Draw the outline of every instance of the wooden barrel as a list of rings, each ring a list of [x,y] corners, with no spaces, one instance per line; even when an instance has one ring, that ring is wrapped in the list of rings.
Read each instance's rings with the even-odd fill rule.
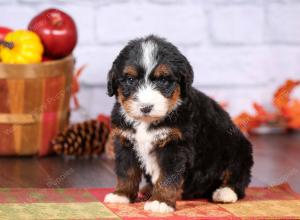
[[[70,56],[63,59],[37,64],[6,64],[0,63],[0,155],[29,155],[38,154],[42,156],[51,152],[49,145],[51,139],[68,124],[69,106],[72,80],[74,68],[74,58]]]

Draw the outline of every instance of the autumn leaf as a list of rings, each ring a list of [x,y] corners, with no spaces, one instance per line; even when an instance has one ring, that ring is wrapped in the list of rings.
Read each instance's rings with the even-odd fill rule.
[[[290,98],[290,94],[296,86],[300,85],[300,81],[291,80],[287,80],[284,85],[281,86],[275,93],[273,99],[273,105],[277,108],[278,112],[268,112],[263,106],[259,104],[254,102],[253,105],[255,112],[254,114],[250,114],[245,112],[242,113],[234,119],[235,124],[244,132],[249,132],[254,129],[264,124],[274,125],[275,124],[288,127],[294,129],[300,129],[300,100],[293,100]]]
[[[300,128],[300,100],[293,100],[287,105],[283,107],[282,112],[283,117],[285,117],[287,122],[287,125],[289,128],[298,129]]]
[[[73,76],[72,83],[72,94],[77,94],[75,93],[79,92],[79,81],[78,81],[80,76],[85,68],[86,68],[87,65],[83,65],[78,69],[76,70]]]
[[[97,116],[97,120],[102,123],[106,125],[109,129],[111,128],[110,123],[110,116],[102,114],[100,114]]]
[[[77,70],[76,70],[73,76],[72,80],[72,84],[71,91],[72,97],[75,107],[75,109],[78,109],[80,106],[79,101],[76,94],[78,93],[80,89],[79,78],[83,71],[86,67],[88,65],[83,65]]]
[[[255,118],[257,118],[255,119],[261,123],[264,123],[274,120],[275,116],[272,114],[266,111],[264,107],[261,105],[255,102],[254,104],[253,102],[253,106],[256,112]]]
[[[279,88],[275,93],[273,99],[273,103],[276,108],[280,111],[287,105],[290,100],[290,95],[292,91],[296,86],[300,85],[300,81],[291,80],[287,80],[284,85]]]
[[[248,132],[257,127],[261,124],[260,123],[255,116],[250,115],[249,113],[244,112],[234,118],[234,122],[237,126],[239,128],[244,132]]]
[[[234,119],[234,123],[244,132],[249,132],[254,129],[260,126],[265,123],[267,123],[275,119],[275,115],[266,111],[263,106],[255,102],[253,103],[253,107],[255,110],[255,114],[252,115],[248,113],[244,112],[242,113]]]

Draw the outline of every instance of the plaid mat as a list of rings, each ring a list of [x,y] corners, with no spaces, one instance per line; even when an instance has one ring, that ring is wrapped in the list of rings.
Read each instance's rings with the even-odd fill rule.
[[[177,211],[170,214],[160,214],[147,212],[143,210],[143,203],[136,203],[128,205],[104,204],[103,201],[105,195],[113,190],[111,189],[14,189],[4,188],[0,189],[0,220],[10,219],[15,220],[37,219],[41,220],[50,219],[82,219],[86,220],[91,219],[184,219],[262,219],[300,219],[300,196],[291,190],[288,184],[282,184],[276,186],[265,188],[255,188],[253,187],[248,189],[246,198],[234,204],[217,204],[211,203],[205,200],[187,201],[177,201]]]

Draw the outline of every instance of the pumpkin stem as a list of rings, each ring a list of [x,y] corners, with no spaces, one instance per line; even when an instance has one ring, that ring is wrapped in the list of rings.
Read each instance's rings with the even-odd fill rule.
[[[14,45],[14,43],[13,42],[9,42],[2,40],[0,40],[0,45],[1,45],[10,49],[13,49]]]

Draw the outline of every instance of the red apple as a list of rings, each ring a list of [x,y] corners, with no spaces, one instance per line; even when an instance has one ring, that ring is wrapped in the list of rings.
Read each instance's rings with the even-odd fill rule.
[[[28,29],[38,34],[42,40],[45,50],[45,55],[50,57],[57,58],[61,58],[71,54],[77,42],[77,30],[76,25],[73,19],[67,14],[60,10],[56,9],[47,9],[39,14],[31,20]]]
[[[0,40],[4,40],[5,37],[7,33],[12,32],[10,31],[14,31],[12,29],[5,27],[0,27]]]
[[[46,62],[51,61],[54,59],[52,58],[47,56],[43,56],[42,58],[42,62]]]

